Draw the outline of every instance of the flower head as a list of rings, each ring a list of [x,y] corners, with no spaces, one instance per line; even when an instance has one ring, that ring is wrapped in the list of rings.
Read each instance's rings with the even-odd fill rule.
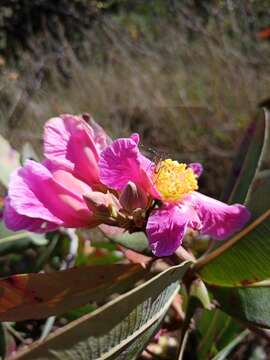
[[[198,230],[218,240],[224,239],[241,229],[250,217],[249,211],[241,204],[229,205],[213,199],[197,192],[198,186],[197,178],[202,174],[202,166],[197,163],[187,165],[168,159],[162,161],[156,165],[139,152],[139,137],[136,133],[129,138],[116,140],[101,153],[99,165],[101,181],[109,188],[120,191],[131,181],[145,191],[153,200],[150,214],[146,221],[146,231],[152,251],[156,256],[165,256],[170,255],[179,247],[188,228]],[[159,201],[158,206],[155,200]]]
[[[121,138],[112,142],[102,129],[88,116],[74,116],[66,114],[49,120],[44,126],[44,150],[45,160],[41,163],[29,161],[11,175],[8,194],[5,200],[4,220],[8,228],[15,230],[25,229],[37,232],[47,232],[60,227],[73,227],[114,226],[131,232],[146,231],[152,251],[157,257],[171,255],[181,244],[187,229],[194,229],[221,241],[242,228],[249,218],[249,211],[240,204],[228,205],[198,193],[198,179],[203,169],[199,163],[185,164],[169,159],[164,160],[156,164],[142,154],[139,149],[139,134],[134,134],[129,138]]]

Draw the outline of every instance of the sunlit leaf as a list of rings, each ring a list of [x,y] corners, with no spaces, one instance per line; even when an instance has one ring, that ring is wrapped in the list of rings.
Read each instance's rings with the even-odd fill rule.
[[[269,278],[270,270],[270,264],[269,260],[270,254],[270,208],[254,222],[248,226],[242,231],[217,249],[197,262],[196,267],[201,278],[209,284],[224,286],[246,286]]]
[[[14,275],[0,281],[0,321],[19,321],[27,319],[38,319],[47,317],[53,315],[58,315],[80,306],[87,304],[88,302],[99,301],[105,299],[110,295],[117,292],[122,292],[133,287],[136,282],[148,272],[137,265],[114,264],[116,265],[92,266],[86,266],[63,271],[48,273]]]
[[[135,359],[145,346],[154,333],[158,330],[159,326],[173,299],[180,287],[180,281],[191,263],[185,262],[180,265],[172,267],[160,273],[141,285],[105,305],[94,312],[79,319],[60,329],[50,336],[41,344],[36,343],[24,352],[18,355],[15,359],[20,360],[38,359],[49,360],[57,359],[84,360],[110,359],[127,360]]]
[[[268,172],[263,172],[255,182],[247,205],[252,215],[253,222],[242,231],[210,254],[203,259],[199,260],[197,265],[200,270],[200,276],[207,282],[213,284],[227,286],[246,286],[269,278],[270,270],[270,261],[269,263],[270,252],[270,177]]]

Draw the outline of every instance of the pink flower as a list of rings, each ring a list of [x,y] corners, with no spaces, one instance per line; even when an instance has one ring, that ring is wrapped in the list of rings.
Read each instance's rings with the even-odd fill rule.
[[[101,153],[99,164],[101,181],[108,187],[119,192],[123,191],[129,182],[133,183],[155,201],[146,225],[146,231],[152,251],[157,256],[169,256],[179,247],[188,228],[200,230],[202,234],[209,234],[213,239],[223,240],[242,228],[249,219],[250,215],[247,209],[242,204],[229,205],[213,199],[197,192],[198,187],[197,180],[202,171],[202,165],[194,163],[188,166],[169,159],[162,161],[156,165],[139,152],[139,136],[135,133],[129,138],[124,138],[116,140]]]
[[[111,141],[102,129],[90,119],[92,127],[80,117],[69,115],[62,115],[47,121],[44,130],[44,154],[47,159],[40,163],[28,160],[25,165],[14,172],[11,176],[7,198],[5,199],[4,220],[8,228],[14,231],[24,229],[36,232],[46,232],[54,230],[60,226],[67,227],[91,227],[99,225],[101,221],[93,209],[88,207],[84,198],[86,194],[94,194],[96,199],[104,203],[109,203],[114,195],[95,191],[104,187],[100,181],[98,164],[100,153]]]
[[[240,229],[249,220],[249,213],[244,206],[236,204],[230,206],[201,194],[197,192],[198,186],[197,180],[202,172],[202,166],[196,162],[188,165],[167,159],[155,164],[138,151],[139,135],[134,133],[130,138],[123,138],[112,142],[101,128],[90,118],[66,115],[48,120],[44,128],[44,154],[46,159],[41,163],[29,160],[20,168],[11,175],[8,193],[5,203],[3,218],[8,228],[15,230],[25,229],[36,232],[46,232],[54,230],[61,226],[74,228],[83,227],[89,228],[103,224],[103,230],[113,225],[118,233],[120,228],[130,231],[146,231],[152,251],[157,256],[166,256],[171,254],[179,247],[188,228],[195,229],[216,239],[224,239]]]
[[[64,114],[59,117],[53,118],[46,122],[44,132],[44,156],[48,159],[60,162],[75,176],[79,179],[85,182],[94,188],[99,187],[100,183],[98,162],[101,151],[105,149],[111,142],[110,138],[109,138],[101,127],[97,125],[90,116],[88,119],[89,124],[80,117],[67,114]]]

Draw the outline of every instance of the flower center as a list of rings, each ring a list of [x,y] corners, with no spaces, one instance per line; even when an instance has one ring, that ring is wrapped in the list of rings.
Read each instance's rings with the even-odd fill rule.
[[[179,163],[170,159],[165,159],[167,160],[160,161],[155,168],[154,173],[154,182],[157,189],[162,196],[164,200],[169,201],[176,201],[181,199],[185,195],[193,191],[198,189],[197,177],[194,173],[192,169],[187,167],[187,165],[183,163]]]

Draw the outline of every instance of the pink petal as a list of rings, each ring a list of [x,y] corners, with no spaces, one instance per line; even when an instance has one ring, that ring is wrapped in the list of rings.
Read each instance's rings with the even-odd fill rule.
[[[246,224],[250,217],[250,213],[244,206],[239,204],[229,205],[209,197],[197,192],[193,192],[188,198],[195,208],[202,223],[202,233],[210,236],[218,240],[223,240],[242,228]]]
[[[58,224],[58,226],[75,227],[86,226],[91,223],[91,214],[84,201],[81,193],[75,193],[68,189],[67,181],[62,184],[55,179],[50,171],[44,165],[28,160],[23,168],[21,168],[12,174],[10,182],[9,193],[10,203],[12,207],[19,214],[35,219],[40,219]],[[67,173],[67,180],[72,187],[70,175]],[[62,179],[63,181],[63,174],[61,174]]]
[[[52,160],[56,159],[64,162],[73,172],[75,176],[89,184],[99,183],[99,171],[98,167],[99,151],[105,147],[105,141],[103,135],[96,130],[96,133],[81,117],[66,114],[59,117],[50,119],[45,125],[44,132],[44,153],[47,158]]]
[[[107,186],[118,191],[122,191],[130,180],[131,181],[156,197],[160,197],[155,189],[151,178],[153,166],[152,162],[140,153],[137,143],[139,140],[137,135],[133,135],[133,138],[121,138],[115,141],[101,153],[99,164],[100,168],[100,177],[102,182]]]
[[[44,160],[42,164],[51,172],[55,180],[63,186],[68,190],[72,190],[72,192],[82,196],[86,193],[88,193],[92,191],[90,186],[88,185],[84,182],[76,178],[73,174],[68,171],[68,168],[64,163],[55,161],[48,160]]]
[[[101,126],[97,124],[91,116],[90,116],[88,120],[88,123],[91,127],[94,133],[94,141],[98,150],[99,153],[112,143],[112,141],[108,135],[105,132]]]
[[[199,222],[197,215],[193,208],[188,205],[171,205],[165,204],[160,208],[152,211],[147,223],[146,231],[153,254],[157,256],[168,256],[174,253],[181,244],[187,228],[190,223],[194,224]]]
[[[56,224],[46,221],[37,218],[35,219],[22,215],[16,212],[16,210],[12,207],[10,203],[10,199],[7,197],[5,200],[5,207],[3,219],[7,228],[13,231],[26,230],[39,233],[43,233],[55,230],[60,226]]]

